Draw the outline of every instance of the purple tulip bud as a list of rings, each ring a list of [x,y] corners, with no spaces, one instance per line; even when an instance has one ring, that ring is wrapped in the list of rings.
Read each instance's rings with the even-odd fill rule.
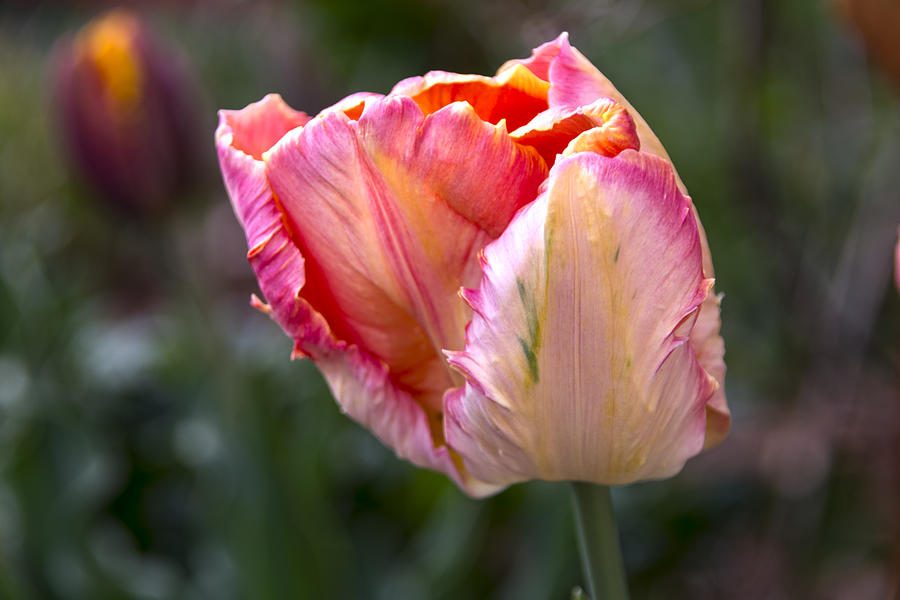
[[[194,128],[197,124],[194,87],[190,76],[170,51],[159,43],[136,14],[119,9],[104,14],[89,23],[73,37],[63,38],[57,45],[51,67],[53,104],[58,117],[62,141],[73,169],[106,201],[125,212],[144,214],[158,213],[172,201],[173,195],[190,183],[197,166]]]

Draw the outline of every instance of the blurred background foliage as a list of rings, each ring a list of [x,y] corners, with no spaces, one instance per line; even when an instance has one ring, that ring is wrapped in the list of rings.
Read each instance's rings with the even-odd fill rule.
[[[273,90],[311,115],[355,90],[387,92],[397,80],[433,69],[490,74],[508,58],[521,57],[562,31],[631,99],[666,145],[704,219],[721,289],[733,431],[724,445],[693,460],[676,478],[614,491],[633,598],[888,598],[897,595],[900,566],[900,388],[897,377],[900,304],[891,283],[891,253],[900,219],[900,103],[897,91],[868,57],[863,42],[834,5],[823,0],[566,0],[304,0],[206,0],[130,3],[195,78],[197,157],[192,188],[169,197],[154,215],[124,211],[104,202],[67,166],[49,68],[55,39],[75,31],[110,3],[0,2],[0,598],[375,598],[495,598],[512,600],[565,598],[581,579],[566,485],[521,484],[485,501],[471,501],[443,477],[405,464],[339,412],[312,364],[288,361],[290,342],[273,323],[247,305],[256,283],[245,260],[246,246],[217,174],[212,138],[217,107],[239,108]]]

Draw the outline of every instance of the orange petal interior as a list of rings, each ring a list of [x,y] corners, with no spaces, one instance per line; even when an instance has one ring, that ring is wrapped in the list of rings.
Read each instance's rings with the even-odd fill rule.
[[[426,115],[430,114],[455,101],[466,101],[473,107],[477,115],[485,121],[496,124],[505,119],[509,131],[525,124],[548,107],[547,98],[549,83],[540,79],[523,66],[517,65],[494,77],[471,75],[461,75],[443,72],[431,72],[423,77],[410,79],[400,83],[391,94],[409,95],[419,106]]]

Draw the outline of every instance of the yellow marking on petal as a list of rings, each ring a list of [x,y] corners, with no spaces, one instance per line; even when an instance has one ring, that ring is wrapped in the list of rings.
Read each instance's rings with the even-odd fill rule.
[[[82,30],[76,42],[76,48],[96,67],[104,86],[116,105],[124,109],[132,109],[138,102],[142,92],[143,82],[143,74],[134,44],[139,25],[135,17],[124,11],[114,11],[92,22]]]
[[[521,64],[517,63],[512,66],[505,69],[498,73],[494,78],[498,83],[528,92],[532,95],[546,98],[550,87],[550,83],[539,78],[526,67]]]

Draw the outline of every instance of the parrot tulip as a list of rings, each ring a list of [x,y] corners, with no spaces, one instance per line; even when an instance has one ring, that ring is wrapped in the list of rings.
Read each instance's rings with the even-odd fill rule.
[[[225,186],[248,239],[248,256],[266,300],[252,299],[294,339],[294,357],[309,357],[319,366],[341,408],[413,464],[444,472],[472,496],[484,496],[524,479],[571,480],[616,484],[672,476],[692,456],[724,439],[731,422],[723,389],[724,367],[719,305],[707,241],[693,205],[660,142],[634,108],[564,35],[535,49],[529,59],[509,61],[492,77],[435,72],[399,82],[388,95],[356,93],[311,118],[272,95],[239,111],[221,111],[216,141]]]

